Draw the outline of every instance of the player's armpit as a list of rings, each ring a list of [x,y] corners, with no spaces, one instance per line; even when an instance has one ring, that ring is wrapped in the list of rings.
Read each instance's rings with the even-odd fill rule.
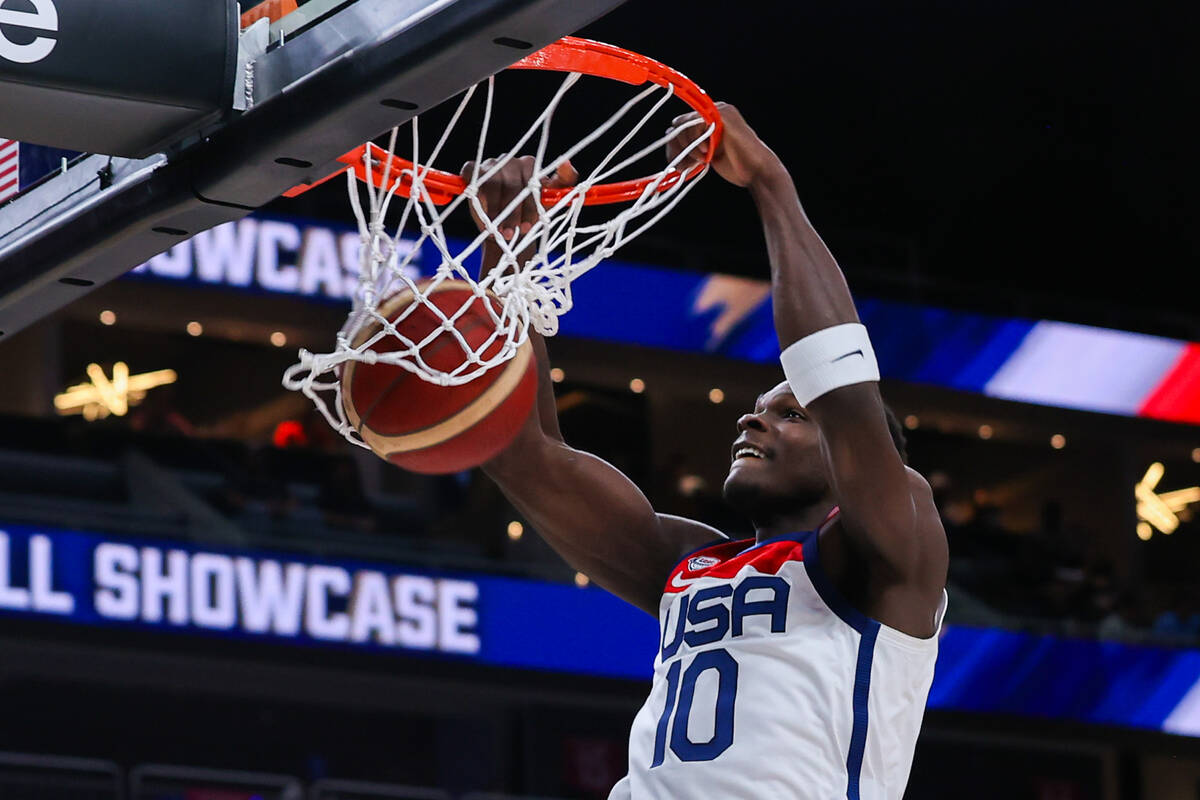
[[[944,584],[947,555],[946,538],[927,483],[919,474],[905,466],[892,440],[876,383],[860,383],[836,389],[812,401],[806,409],[821,428],[823,453],[841,511],[841,523],[855,549],[898,582],[928,584],[939,591]]]
[[[640,489],[617,469],[596,456],[571,448],[561,441],[541,435],[521,437],[502,457],[484,466],[516,508],[569,565],[614,594],[655,616],[667,577],[682,555],[721,536],[713,529],[689,520],[657,515]]]
[[[683,555],[722,536],[717,530],[687,519],[656,514],[641,490],[623,473],[596,456],[573,449],[564,442],[559,427],[546,343],[540,335],[530,333],[538,363],[539,385],[535,409],[510,447],[482,467],[520,512],[567,563],[604,588],[656,616],[667,576]]]

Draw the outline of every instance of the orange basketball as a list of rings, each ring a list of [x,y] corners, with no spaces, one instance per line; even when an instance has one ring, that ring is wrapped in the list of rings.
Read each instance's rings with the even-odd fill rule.
[[[341,380],[343,405],[349,421],[378,456],[409,471],[430,474],[447,474],[475,467],[496,455],[512,441],[530,413],[536,397],[538,379],[532,345],[527,341],[510,361],[461,386],[439,386],[426,381],[398,365],[347,361]],[[496,328],[483,302],[498,303],[490,294],[487,301],[472,294],[468,283],[446,280],[426,296],[448,318],[470,301],[468,309],[454,325],[472,349],[484,344]],[[436,370],[451,371],[466,361],[464,350],[451,331],[444,330],[420,351],[424,361]],[[439,315],[423,304],[396,325],[398,331],[414,341],[420,342],[443,324]],[[406,289],[380,305],[379,314],[394,323],[414,300],[412,292]],[[389,335],[371,347],[376,353],[401,350],[403,343]],[[352,343],[356,348],[379,331],[379,324],[364,327]],[[481,352],[481,358],[492,358],[502,347],[499,339]]]

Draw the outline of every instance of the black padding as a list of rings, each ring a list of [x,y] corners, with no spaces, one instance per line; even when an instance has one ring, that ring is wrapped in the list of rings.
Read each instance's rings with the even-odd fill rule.
[[[57,147],[136,158],[148,156],[202,123],[219,119],[232,105],[238,27],[236,0],[29,0],[26,4],[6,3],[5,11],[24,15],[28,25],[0,25],[0,130],[8,138]]]

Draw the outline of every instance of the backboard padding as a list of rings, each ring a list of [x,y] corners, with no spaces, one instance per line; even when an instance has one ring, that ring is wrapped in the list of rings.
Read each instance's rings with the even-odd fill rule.
[[[358,0],[261,57],[256,65],[253,107],[194,143],[169,153],[161,162],[114,160],[114,170],[125,178],[105,188],[104,181],[89,180],[108,165],[108,158],[91,157],[71,167],[83,188],[69,193],[59,188],[60,176],[0,209],[0,344],[8,336],[197,232],[242,217],[301,182],[325,175],[327,166],[348,149],[379,134],[619,6],[624,0]],[[495,43],[497,38],[527,42],[528,50]],[[393,104],[397,100],[418,105],[418,110],[401,110]],[[30,224],[30,213],[50,206]]]

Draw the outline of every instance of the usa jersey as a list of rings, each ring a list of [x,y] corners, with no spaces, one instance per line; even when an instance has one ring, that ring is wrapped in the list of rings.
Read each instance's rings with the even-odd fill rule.
[[[903,796],[934,670],[938,638],[917,639],[864,616],[839,595],[821,566],[817,531],[756,543],[752,540],[717,543],[689,555],[670,574],[660,606],[660,643],[650,695],[633,722],[629,751],[629,774],[614,787],[608,800],[894,800]],[[947,599],[944,592],[936,617],[939,633]]]

